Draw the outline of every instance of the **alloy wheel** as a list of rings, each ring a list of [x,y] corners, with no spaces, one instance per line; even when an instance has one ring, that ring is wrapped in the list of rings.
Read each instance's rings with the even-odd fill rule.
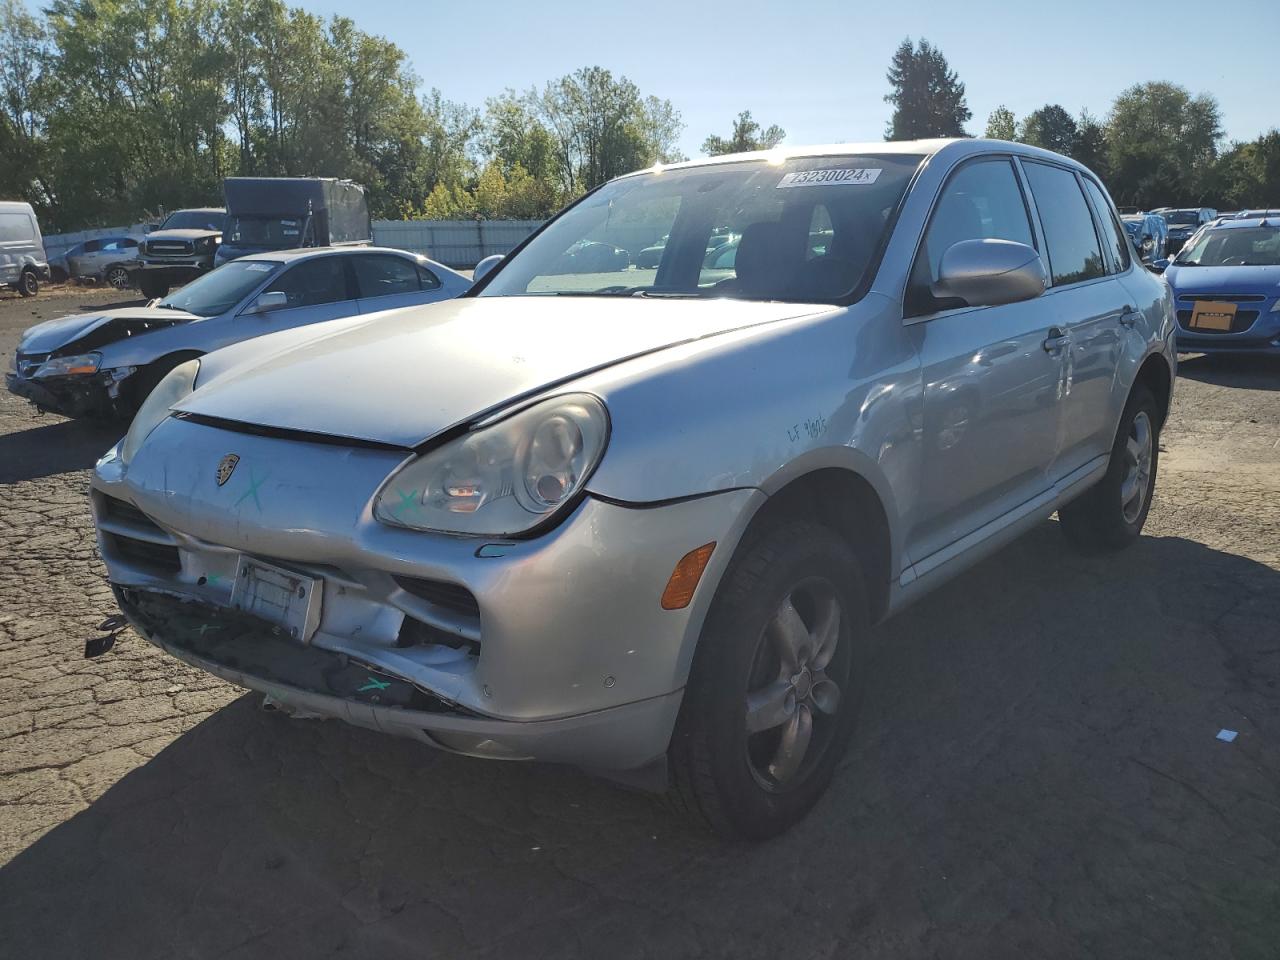
[[[1150,417],[1145,410],[1140,410],[1133,419],[1125,447],[1124,473],[1121,483],[1121,495],[1122,513],[1126,522],[1131,524],[1137,521],[1146,503],[1150,488],[1151,469],[1154,449],[1154,434]]]

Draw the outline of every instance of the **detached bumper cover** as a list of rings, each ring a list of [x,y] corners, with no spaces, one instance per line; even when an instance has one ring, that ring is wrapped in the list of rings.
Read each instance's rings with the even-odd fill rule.
[[[133,625],[152,643],[181,660],[239,686],[266,694],[288,709],[300,709],[382,733],[412,738],[451,752],[491,759],[536,760],[565,763],[603,771],[624,771],[640,767],[662,755],[680,704],[680,693],[579,716],[549,721],[517,722],[487,718],[457,707],[401,678],[349,656],[288,640],[265,624],[224,609],[154,593],[113,585],[119,605]]]
[[[102,375],[35,380],[8,373],[5,380],[6,387],[10,392],[31,402],[41,409],[62,414],[71,417],[110,413],[114,405]]]

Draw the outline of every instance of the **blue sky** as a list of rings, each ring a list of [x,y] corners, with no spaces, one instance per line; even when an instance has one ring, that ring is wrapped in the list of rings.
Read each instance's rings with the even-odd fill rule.
[[[404,0],[289,0],[316,13],[349,15],[363,30],[388,36],[406,50],[425,87],[439,87],[446,97],[478,106],[507,87],[523,90],[586,65],[598,64],[632,79],[644,93],[671,99],[687,124],[681,148],[694,157],[707,133],[729,133],[731,119],[746,108],[760,121],[783,125],[792,144],[881,138],[889,113],[884,75],[892,50],[905,36],[926,37],[941,48],[967,87],[971,133],[980,134],[991,109],[1004,102],[1020,117],[1047,102],[1059,102],[1075,115],[1083,106],[1103,117],[1116,93],[1135,82],[1163,78],[1218,97],[1228,137],[1247,140],[1280,123],[1276,58],[1280,33],[1280,0],[1162,0],[1152,3],[1088,0],[1054,4],[981,0],[944,3],[806,0],[770,4],[756,0],[586,0],[411,2]]]

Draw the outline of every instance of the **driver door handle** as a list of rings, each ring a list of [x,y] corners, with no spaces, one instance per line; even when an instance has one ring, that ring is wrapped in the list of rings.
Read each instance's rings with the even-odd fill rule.
[[[1122,312],[1120,316],[1120,322],[1124,327],[1131,328],[1135,325],[1142,316],[1141,312],[1131,306],[1127,306]]]
[[[1049,353],[1056,353],[1070,342],[1070,337],[1060,328],[1055,326],[1048,329],[1048,334],[1042,345],[1044,350]]]

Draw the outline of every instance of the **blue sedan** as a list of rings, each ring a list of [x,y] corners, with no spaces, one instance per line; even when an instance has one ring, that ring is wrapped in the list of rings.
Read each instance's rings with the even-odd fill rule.
[[[1221,221],[1205,226],[1191,239],[1170,264],[1165,275],[1175,297],[1177,316],[1177,347],[1180,352],[1228,352],[1280,354],[1280,218],[1255,218]]]

